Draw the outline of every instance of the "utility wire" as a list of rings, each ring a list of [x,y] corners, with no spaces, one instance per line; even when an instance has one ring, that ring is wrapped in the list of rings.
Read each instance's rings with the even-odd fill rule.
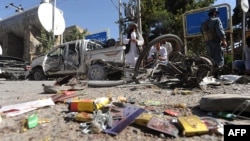
[[[118,9],[117,5],[114,5],[116,4],[112,1],[114,0],[111,0],[112,3],[117,10],[118,11],[119,11],[119,7]]]

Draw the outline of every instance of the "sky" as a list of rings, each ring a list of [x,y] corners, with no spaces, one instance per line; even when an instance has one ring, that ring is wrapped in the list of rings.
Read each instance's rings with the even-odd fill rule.
[[[108,31],[110,38],[118,39],[119,35],[119,26],[116,22],[118,21],[119,17],[118,7],[119,0],[56,0],[56,7],[62,10],[66,26],[66,27],[74,25],[77,25],[84,29],[87,29],[91,33],[96,33],[106,31]],[[0,0],[0,18],[2,19],[6,18],[15,14],[15,7],[9,6],[7,6],[11,3],[18,7],[20,5],[25,10],[39,5],[42,0]],[[227,3],[231,5],[232,10],[235,6],[235,0],[217,0],[216,5],[218,4]],[[127,2],[130,0],[121,0],[121,2]]]

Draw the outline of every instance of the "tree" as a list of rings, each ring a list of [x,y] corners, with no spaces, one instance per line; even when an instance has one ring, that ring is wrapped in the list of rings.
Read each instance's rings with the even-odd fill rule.
[[[85,29],[81,31],[77,28],[73,28],[73,29],[68,32],[70,33],[65,34],[64,41],[65,42],[76,40],[85,38],[85,36],[86,36],[88,32],[87,29]]]
[[[43,29],[41,29],[40,34],[40,36],[36,37],[40,42],[41,43],[37,48],[36,53],[44,53],[50,50],[53,46],[56,40],[57,39],[53,38],[53,32],[48,32]]]
[[[183,37],[184,33],[183,32],[183,28],[182,15],[187,11],[200,8],[209,6],[210,4],[214,3],[214,0],[143,0],[141,1],[142,17],[142,25],[143,33],[146,43],[152,39],[153,38],[162,34],[165,34],[170,33],[175,34],[180,37]],[[201,46],[201,39],[191,39],[188,43],[190,49],[195,51],[199,51]]]

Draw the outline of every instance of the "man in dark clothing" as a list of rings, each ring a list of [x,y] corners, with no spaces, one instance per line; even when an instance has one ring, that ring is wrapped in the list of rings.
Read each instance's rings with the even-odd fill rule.
[[[208,15],[209,17],[206,22],[207,22],[207,34],[203,35],[205,34],[202,32],[204,39],[206,47],[207,55],[213,59],[217,68],[221,69],[224,65],[224,53],[223,48],[225,48],[227,46],[226,37],[220,18],[218,16],[219,12],[217,8],[213,8],[209,10]]]

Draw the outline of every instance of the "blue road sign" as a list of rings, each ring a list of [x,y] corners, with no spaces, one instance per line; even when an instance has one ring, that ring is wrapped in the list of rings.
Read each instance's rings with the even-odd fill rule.
[[[206,11],[198,11],[194,13],[188,14],[186,17],[186,34],[189,35],[194,35],[201,34],[200,29],[200,27],[201,23],[205,21],[208,17],[208,10]],[[220,7],[218,8],[219,12],[219,16],[222,22],[222,24],[225,30],[228,29],[229,29],[228,16],[228,8],[226,7]]]
[[[106,32],[101,32],[89,35],[86,36],[85,39],[94,39],[100,41],[104,43],[107,41],[107,32],[105,31]]]

